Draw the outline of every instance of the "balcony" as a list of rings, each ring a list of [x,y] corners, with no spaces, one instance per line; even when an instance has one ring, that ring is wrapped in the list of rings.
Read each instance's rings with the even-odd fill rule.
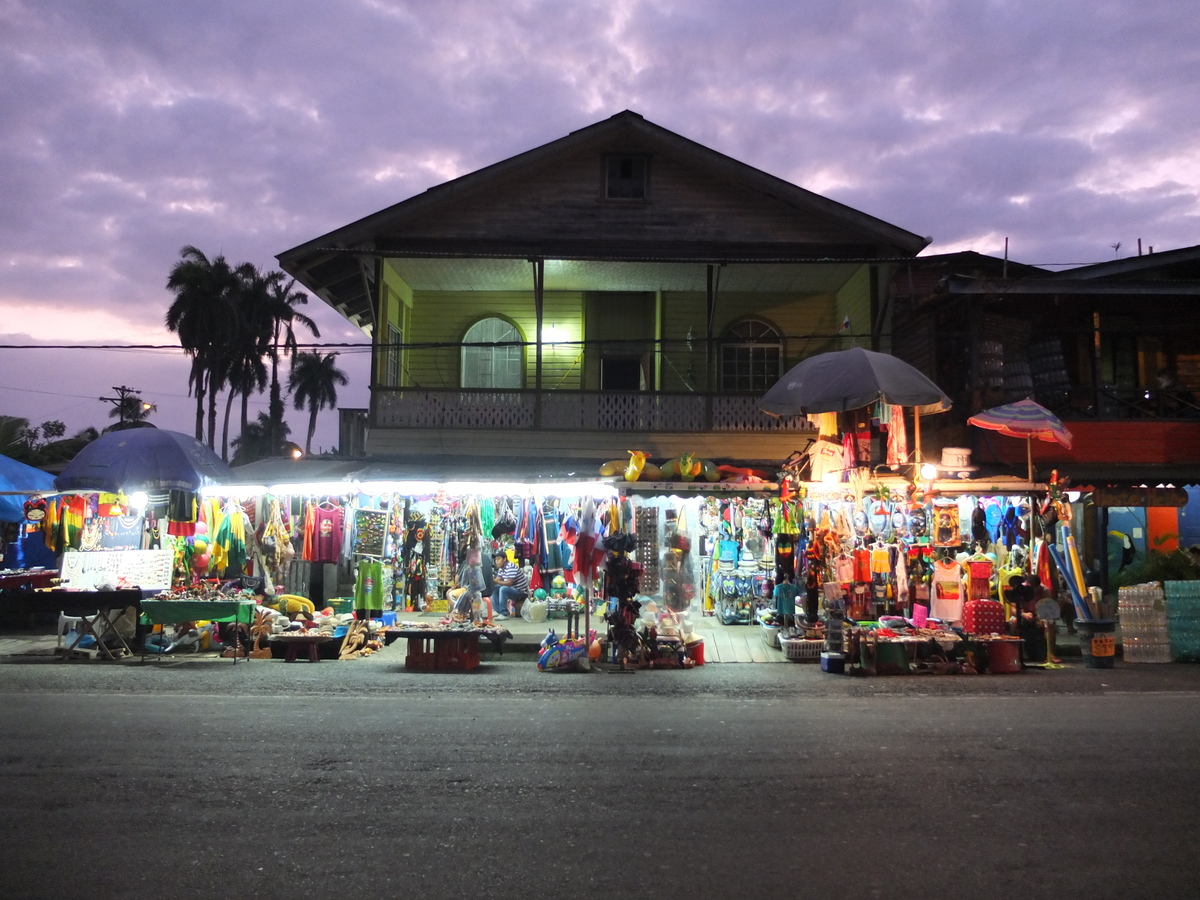
[[[688,451],[719,458],[780,459],[803,444],[813,429],[804,417],[776,419],[757,410],[758,395],[643,392],[476,390],[437,390],[376,387],[373,392],[368,448],[371,453],[446,452],[472,452],[465,447],[487,446],[492,452],[519,453],[526,447],[536,446],[541,453],[559,453],[575,456],[619,456],[633,446],[661,456]]]

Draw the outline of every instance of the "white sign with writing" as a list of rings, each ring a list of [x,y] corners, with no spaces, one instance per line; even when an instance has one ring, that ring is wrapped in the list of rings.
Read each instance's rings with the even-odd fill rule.
[[[138,587],[149,592],[170,589],[174,552],[170,550],[102,550],[86,552],[68,552],[63,555],[61,568],[60,587],[73,590],[93,590],[103,584],[119,589]]]

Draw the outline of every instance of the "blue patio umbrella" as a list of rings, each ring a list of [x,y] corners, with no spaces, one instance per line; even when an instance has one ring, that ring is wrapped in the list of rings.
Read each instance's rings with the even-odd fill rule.
[[[18,522],[24,520],[24,504],[29,495],[54,491],[54,476],[50,474],[0,454],[0,521],[9,522]]]
[[[54,481],[59,491],[153,492],[162,493],[172,489],[195,490],[233,480],[233,474],[227,465],[207,446],[187,434],[155,428],[140,428],[110,432],[86,445]]]

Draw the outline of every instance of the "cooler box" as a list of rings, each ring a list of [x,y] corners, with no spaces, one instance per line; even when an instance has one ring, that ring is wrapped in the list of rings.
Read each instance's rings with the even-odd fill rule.
[[[973,634],[1004,634],[1005,626],[1003,606],[999,601],[987,600],[972,600],[965,603],[963,609],[963,627],[966,632]]]

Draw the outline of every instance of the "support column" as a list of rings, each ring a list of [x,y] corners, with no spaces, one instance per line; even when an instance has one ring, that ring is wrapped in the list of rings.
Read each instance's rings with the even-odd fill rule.
[[[536,320],[535,369],[535,394],[534,427],[540,429],[541,423],[543,372],[543,335],[544,313],[544,259],[538,258],[531,261],[533,267],[535,312]]]

